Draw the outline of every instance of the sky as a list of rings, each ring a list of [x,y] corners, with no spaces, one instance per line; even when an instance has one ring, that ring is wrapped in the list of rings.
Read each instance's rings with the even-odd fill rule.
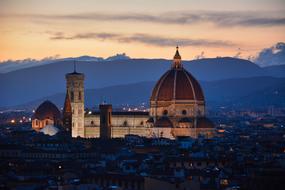
[[[26,59],[26,58],[41,59],[48,57],[74,57],[84,55],[96,56],[105,58],[118,53],[124,53],[133,58],[172,58],[175,50],[175,46],[179,45],[182,59],[190,60],[199,57],[208,57],[227,56],[247,58],[256,56],[262,49],[270,47],[279,42],[285,42],[285,0],[190,0],[80,0],[0,0],[0,61]]]

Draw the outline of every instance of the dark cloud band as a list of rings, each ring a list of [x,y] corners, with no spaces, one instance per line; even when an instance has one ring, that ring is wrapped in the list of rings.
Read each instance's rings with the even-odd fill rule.
[[[197,39],[177,38],[169,38],[160,36],[144,34],[139,33],[131,35],[126,35],[111,33],[81,33],[73,35],[67,35],[64,33],[58,32],[60,33],[52,33],[50,39],[53,40],[65,40],[88,39],[92,39],[104,41],[105,40],[114,41],[122,43],[140,43],[149,45],[160,46],[174,46],[178,44],[180,45],[187,46],[216,46],[214,47],[221,46],[235,46],[235,44],[231,42],[227,41],[215,40]]]
[[[88,13],[76,14],[54,15],[32,14],[0,14],[0,18],[14,17],[19,18],[39,19],[44,20],[82,20],[105,21],[125,21],[146,22],[150,23],[171,24],[182,24],[209,23],[221,27],[244,26],[281,26],[285,25],[285,17],[284,13],[280,14],[273,13],[267,12],[238,12],[222,11],[218,12],[210,11],[185,11],[183,12],[171,12],[160,14],[151,14],[129,13],[119,13],[115,14],[109,13]]]

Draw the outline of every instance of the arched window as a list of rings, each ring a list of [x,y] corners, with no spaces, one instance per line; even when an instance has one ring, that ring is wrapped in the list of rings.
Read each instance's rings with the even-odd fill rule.
[[[74,101],[74,93],[75,92],[71,91],[71,101]]]
[[[186,115],[187,113],[187,111],[186,110],[182,110],[182,115]]]
[[[94,121],[91,121],[91,125],[94,125]]]
[[[79,100],[81,100],[81,91],[79,91]]]
[[[124,121],[123,126],[127,126],[128,124],[128,122],[126,121]]]
[[[168,115],[168,111],[166,110],[164,110],[163,113],[163,115],[166,115],[164,116]]]

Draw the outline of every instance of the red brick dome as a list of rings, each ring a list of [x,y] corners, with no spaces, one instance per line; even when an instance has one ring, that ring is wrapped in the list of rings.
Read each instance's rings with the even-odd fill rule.
[[[46,101],[42,103],[36,110],[33,117],[35,119],[42,120],[47,119],[51,119],[55,121],[57,121],[61,119],[61,114],[58,108],[53,103],[49,101]]]
[[[197,80],[188,72],[183,68],[172,68],[163,75],[156,84],[152,92],[151,99],[151,101],[161,101],[182,100],[191,100],[204,101],[204,97],[203,92]]]
[[[172,68],[165,73],[159,80],[156,84],[154,88],[151,96],[150,101],[162,101],[183,100],[187,100],[204,101],[204,97],[203,92],[197,80],[188,72],[184,69],[182,64],[181,61],[181,57],[179,53],[178,46],[176,48],[176,52],[173,58],[173,61]]]

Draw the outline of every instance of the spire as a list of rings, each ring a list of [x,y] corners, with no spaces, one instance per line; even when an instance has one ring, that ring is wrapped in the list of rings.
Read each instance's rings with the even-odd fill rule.
[[[64,107],[62,115],[63,116],[62,120],[63,128],[64,128],[66,132],[70,133],[71,136],[72,120],[72,110],[68,89],[66,92],[65,102],[64,103]]]
[[[176,48],[176,52],[173,59],[173,63],[172,68],[178,69],[182,68],[181,57],[179,52],[179,48],[177,44]]]
[[[176,48],[176,52],[174,58],[175,59],[181,59],[181,57],[179,53],[179,48],[177,44]]]
[[[67,114],[72,112],[71,103],[69,96],[68,89],[66,92],[65,102],[64,103],[63,115]]]

